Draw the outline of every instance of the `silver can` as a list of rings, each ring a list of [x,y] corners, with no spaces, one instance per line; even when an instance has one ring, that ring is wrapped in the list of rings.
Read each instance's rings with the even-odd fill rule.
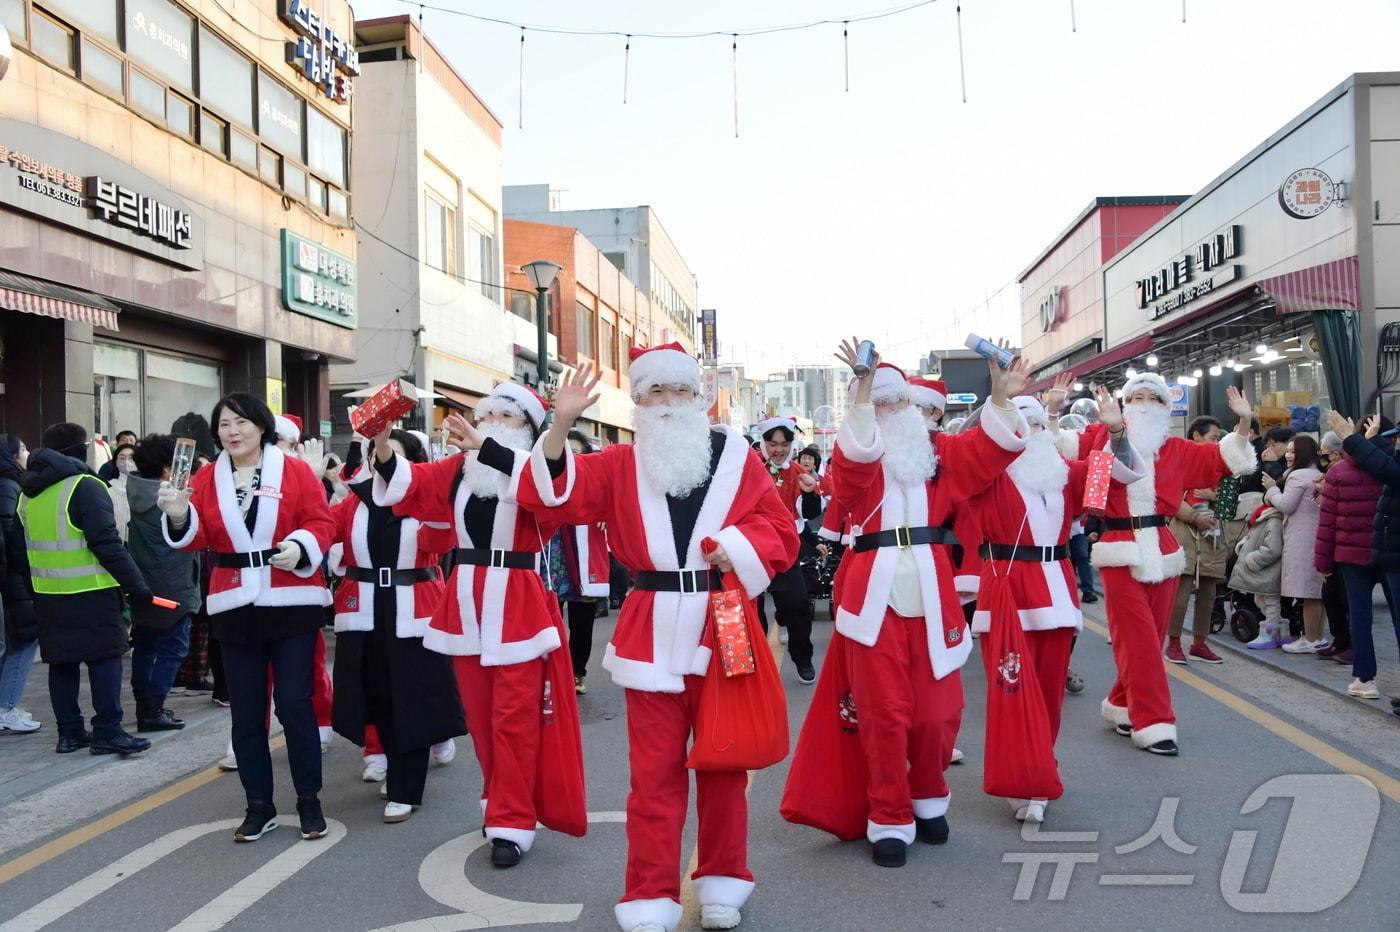
[[[875,347],[872,341],[866,340],[859,343],[856,350],[856,360],[852,370],[856,377],[862,378],[869,374],[874,365]]]

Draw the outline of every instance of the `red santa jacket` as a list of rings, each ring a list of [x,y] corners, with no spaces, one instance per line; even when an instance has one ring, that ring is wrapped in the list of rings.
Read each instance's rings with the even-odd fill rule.
[[[1247,438],[1231,431],[1217,444],[1197,443],[1174,437],[1168,438],[1154,457],[1140,457],[1140,478],[1128,484],[1116,479],[1110,483],[1105,518],[1155,515],[1174,516],[1188,489],[1215,487],[1223,477],[1248,475],[1257,468],[1257,457]],[[1168,525],[1133,530],[1106,530],[1093,548],[1090,561],[1097,567],[1128,566],[1134,579],[1149,584],[1180,576],[1185,570],[1185,555]],[[1107,445],[1107,429],[1101,424],[1093,424],[1078,436],[1078,458]]]
[[[235,568],[216,566],[212,569],[206,606],[211,615],[249,604],[259,606],[328,605],[332,602],[321,566],[334,529],[321,480],[301,459],[287,456],[273,444],[264,445],[254,527],[250,533],[237,501],[232,460],[223,451],[213,464],[193,475],[188,528],[179,538],[172,538],[167,518],[162,514],[162,529],[168,545],[178,549],[211,549],[216,553],[247,553],[273,549],[288,539],[302,545],[308,558],[308,566],[287,571],[266,564],[259,567]]]
[[[424,632],[424,646],[449,655],[480,656],[483,667],[514,664],[535,660],[560,647],[557,600],[546,590],[540,574],[533,568],[519,568],[460,565],[453,567],[445,596]],[[458,454],[429,464],[414,464],[396,455],[393,475],[387,480],[376,470],[374,478],[374,498],[377,504],[394,506],[396,513],[410,515],[426,523],[451,523],[457,548],[519,551],[540,554],[560,523],[551,513],[538,516],[521,507],[517,497],[528,458],[526,451],[513,450],[515,461],[511,476],[501,474],[491,539],[472,540],[465,525],[465,511],[471,487],[461,479],[467,454]]]
[[[763,593],[776,573],[794,564],[799,546],[790,511],[784,507],[764,466],[740,433],[725,425],[710,428],[725,434],[725,443],[687,547],[684,563],[679,564],[665,491],[655,488],[644,474],[631,445],[614,444],[600,453],[577,456],[566,448],[564,473],[552,480],[541,444],[531,453],[531,480],[521,484],[518,493],[521,503],[530,508],[549,507],[557,518],[572,524],[606,523],[614,555],[630,570],[699,570],[709,568],[700,553],[700,541],[709,536],[723,546],[750,598]],[[684,691],[684,676],[706,674],[712,652],[701,644],[708,609],[708,594],[636,590],[627,597],[603,662],[619,686],[650,692],[678,693]]]
[[[983,418],[981,427],[951,435],[942,432],[932,435],[938,460],[934,478],[917,486],[896,484],[882,464],[883,445],[878,428],[868,445],[857,437],[849,415],[838,431],[834,462],[840,507],[851,513],[853,537],[894,528],[947,525],[952,519],[954,504],[981,491],[1013,461],[1025,444],[1019,435],[1029,430],[1018,414],[1019,432],[1014,432],[990,411]],[[947,547],[921,544],[911,548],[919,573],[933,677],[940,679],[962,667],[972,646],[953,583],[954,571]],[[836,627],[839,633],[865,646],[873,646],[878,638],[889,601],[902,548],[882,547],[862,552],[848,551],[841,563]]]
[[[373,567],[368,538],[370,510],[358,493],[372,489],[372,478],[363,468],[350,480],[351,494],[330,509],[336,529],[328,556],[331,573],[344,578],[346,567]],[[452,548],[455,539],[449,522],[426,524],[413,517],[403,517],[399,524],[399,542],[394,569],[411,569],[436,566],[440,555]],[[396,601],[395,630],[398,638],[423,637],[444,593],[444,585],[440,573],[434,579],[421,581],[409,586],[393,586]],[[347,578],[342,580],[335,593],[335,631],[370,631],[374,629],[375,585]]]

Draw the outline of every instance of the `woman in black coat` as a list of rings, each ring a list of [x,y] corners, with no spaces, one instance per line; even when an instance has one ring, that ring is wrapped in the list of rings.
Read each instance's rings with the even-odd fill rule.
[[[0,597],[3,601],[4,624],[3,635],[3,654],[0,658],[0,732],[29,733],[42,727],[20,704],[38,646],[38,626],[34,611],[23,529],[17,518],[21,476],[26,466],[28,451],[23,441],[14,435],[4,434],[0,436],[0,533],[3,537],[3,552],[0,557],[4,570],[0,577]]]

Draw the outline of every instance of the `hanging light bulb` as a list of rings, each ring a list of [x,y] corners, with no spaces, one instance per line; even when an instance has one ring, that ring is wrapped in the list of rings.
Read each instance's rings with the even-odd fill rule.
[[[1209,374],[1213,377],[1217,377],[1223,374],[1223,369],[1221,365],[1217,364],[1218,365],[1212,365],[1209,369]]]
[[[1149,367],[1157,367],[1159,360],[1155,354],[1149,354],[1146,358],[1146,365]]]
[[[1261,343],[1261,344],[1256,345],[1255,349],[1256,355],[1265,355],[1268,351],[1267,345]]]
[[[1083,391],[1085,387],[1083,382],[1075,382],[1073,385],[1073,390],[1077,392],[1078,391]]]
[[[1131,367],[1127,369],[1125,374],[1127,379],[1132,379],[1136,377],[1138,373],[1135,369]]]
[[[1203,376],[1203,372],[1201,368],[1197,368],[1193,370],[1192,374],[1194,378],[1198,379]]]
[[[1235,368],[1236,361],[1232,358],[1228,358],[1223,361],[1223,366],[1227,368]]]

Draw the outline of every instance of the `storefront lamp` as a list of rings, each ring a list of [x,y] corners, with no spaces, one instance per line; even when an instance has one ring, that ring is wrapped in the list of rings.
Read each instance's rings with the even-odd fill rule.
[[[1160,361],[1155,354],[1151,354],[1146,357],[1146,365],[1149,367],[1156,367]]]
[[[1128,368],[1125,373],[1127,379],[1132,379],[1136,377],[1138,373],[1134,368]]]
[[[547,312],[547,303],[548,293],[561,267],[549,260],[536,260],[522,266],[522,270],[536,291],[537,361],[537,384],[541,391],[548,380],[549,372],[547,337],[548,333]]]
[[[1214,365],[1209,368],[1209,374],[1213,377],[1217,377],[1223,374],[1223,368],[1219,365]]]
[[[1268,346],[1264,344],[1258,344],[1255,348],[1256,355],[1265,355],[1268,351]]]
[[[1192,376],[1197,379],[1201,378],[1203,375],[1203,371],[1199,368],[1195,368],[1192,373]]]
[[[1083,382],[1075,382],[1073,385],[1073,390],[1077,392],[1079,391],[1083,391],[1085,387]]]
[[[1234,368],[1236,364],[1235,360],[1231,358],[1226,358],[1223,363],[1223,366],[1227,368]]]

